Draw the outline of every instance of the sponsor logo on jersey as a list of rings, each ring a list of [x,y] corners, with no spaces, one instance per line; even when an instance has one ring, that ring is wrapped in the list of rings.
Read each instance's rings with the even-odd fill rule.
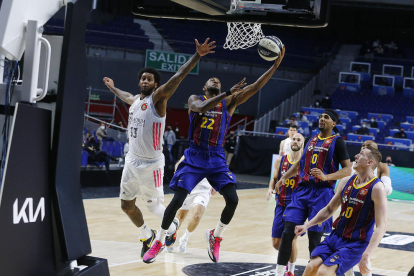
[[[284,165],[287,165],[289,163],[285,162],[284,161]]]
[[[218,116],[220,114],[221,116],[222,112],[221,111],[217,111],[209,110],[211,111],[207,111],[207,112],[203,114],[206,116],[214,118]]]
[[[350,198],[349,201],[350,204],[354,204],[355,205],[359,203],[364,204],[364,201],[356,198]]]
[[[347,189],[347,190],[351,190],[352,188],[350,185]]]
[[[360,192],[361,195],[365,195],[367,193],[367,189],[362,189]]]
[[[147,108],[148,107],[147,103],[144,103],[141,107],[142,111],[145,111]]]
[[[343,203],[346,203],[348,200],[348,196],[346,195],[344,195],[342,199]]]
[[[308,147],[308,151],[312,151],[313,149],[313,145],[311,145]]]

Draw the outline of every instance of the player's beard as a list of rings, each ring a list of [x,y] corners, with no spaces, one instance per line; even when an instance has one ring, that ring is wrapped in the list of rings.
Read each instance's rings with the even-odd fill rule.
[[[300,147],[298,146],[292,146],[291,149],[292,151],[296,152],[300,150]]]
[[[154,88],[150,88],[144,89],[141,88],[141,92],[144,96],[148,96],[151,95],[154,90]]]
[[[211,96],[216,95],[218,95],[220,92],[221,91],[217,88],[210,86],[211,87],[207,87],[207,91]]]
[[[325,123],[323,126],[322,125],[321,127],[319,123],[318,125],[318,129],[321,131],[325,129],[326,125]]]

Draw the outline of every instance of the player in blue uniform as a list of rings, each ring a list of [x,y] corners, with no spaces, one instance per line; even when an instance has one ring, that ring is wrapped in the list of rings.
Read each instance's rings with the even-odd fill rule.
[[[289,205],[291,201],[291,194],[297,187],[300,181],[299,170],[297,175],[287,179],[282,187],[280,192],[276,198],[275,216],[274,218],[272,230],[272,244],[275,249],[279,250],[280,243],[284,227],[283,214],[287,205]],[[273,176],[269,183],[269,189],[267,193],[266,199],[269,200],[271,195],[275,193],[274,189],[276,183],[289,169],[293,165],[300,160],[303,150],[304,138],[301,133],[297,133],[292,136],[292,141],[290,145],[290,153],[279,157],[275,162]],[[296,239],[293,240],[292,247],[292,253],[288,265],[288,270],[287,275],[292,276],[294,272],[297,255]]]
[[[292,194],[292,202],[286,208],[284,215],[285,224],[280,245],[276,269],[276,276],[281,276],[285,273],[285,268],[291,255],[292,247],[292,242],[295,236],[294,230],[296,225],[305,223],[306,219],[310,220],[333,198],[335,180],[343,178],[350,175],[351,171],[351,164],[345,143],[339,135],[332,135],[333,131],[337,132],[335,126],[339,119],[338,114],[334,111],[326,108],[319,118],[319,126],[320,134],[316,135],[309,140],[305,147],[301,160],[292,166],[287,173],[283,175],[276,185],[276,192],[282,186],[285,180],[295,175],[299,169],[301,180],[298,187]],[[323,233],[331,231],[332,220],[330,219],[323,223],[316,225],[309,229],[308,233],[309,245],[310,254],[316,246],[320,243]],[[338,170],[340,162],[342,169]]]
[[[387,201],[385,188],[383,184],[374,174],[372,166],[377,167],[382,158],[381,153],[375,148],[369,146],[361,150],[361,151],[356,157],[355,165],[353,167],[358,174],[342,179],[339,184],[338,191],[326,207],[323,208],[314,218],[304,225],[296,226],[295,233],[298,235],[305,233],[309,228],[330,218],[338,207],[341,205],[341,210],[340,215],[336,220],[334,224],[335,230],[312,252],[311,259],[307,266],[303,275],[305,276],[316,275],[342,275],[359,262],[360,271],[362,274],[370,272],[369,264],[369,257],[381,241],[386,231],[387,211]],[[374,233],[374,225],[377,227]]]
[[[251,97],[267,83],[282,61],[285,51],[283,46],[281,54],[270,69],[265,73],[254,83],[243,88],[245,79],[234,86],[227,92],[221,93],[221,84],[218,78],[210,78],[203,88],[205,95],[191,95],[188,101],[190,124],[189,132],[190,148],[185,150],[185,158],[180,164],[170,183],[170,188],[175,191],[174,197],[166,209],[162,223],[159,238],[144,256],[143,261],[147,263],[154,262],[157,255],[163,250],[168,227],[172,222],[177,211],[181,207],[187,196],[202,179],[206,178],[214,189],[222,194],[226,202],[221,218],[216,228],[212,230],[207,230],[206,235],[209,256],[213,262],[217,262],[219,258],[219,250],[223,232],[233,216],[238,203],[238,197],[236,191],[236,179],[234,174],[230,172],[226,162],[223,146],[232,115],[236,107]]]

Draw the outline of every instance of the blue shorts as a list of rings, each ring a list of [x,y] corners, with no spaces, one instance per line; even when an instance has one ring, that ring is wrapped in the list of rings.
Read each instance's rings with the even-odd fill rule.
[[[319,257],[323,260],[323,264],[327,266],[338,265],[338,268],[336,272],[338,276],[342,275],[353,267],[360,262],[362,255],[367,247],[369,242],[361,240],[352,240],[346,239],[340,236],[334,230],[330,236],[326,237],[324,241],[319,244],[312,252],[311,257]]]
[[[275,214],[272,229],[272,238],[281,238],[283,233],[284,227],[283,215],[286,208],[285,206],[282,206],[278,204],[278,201],[277,204],[275,208]]]
[[[332,198],[334,194],[334,189],[327,187],[316,187],[312,184],[308,183],[301,184],[292,192],[292,201],[286,208],[285,212],[284,221],[289,221],[301,225],[303,225],[307,218],[310,221],[316,214],[328,204]],[[311,227],[307,231],[323,232],[330,233],[332,228],[332,217],[322,223]]]
[[[236,177],[229,169],[226,163],[225,154],[222,147],[209,147],[208,149],[199,146],[191,145],[191,147],[185,150],[184,154],[185,158],[179,165],[170,183],[169,187],[174,191],[178,186],[191,192],[194,188],[202,179],[206,178],[214,189],[219,192],[226,185],[232,183],[236,185]]]

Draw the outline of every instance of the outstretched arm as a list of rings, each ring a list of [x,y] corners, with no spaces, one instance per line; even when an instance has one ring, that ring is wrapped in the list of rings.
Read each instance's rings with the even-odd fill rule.
[[[173,77],[170,78],[165,84],[161,86],[155,91],[153,96],[154,104],[161,100],[167,100],[171,97],[178,87],[181,82],[195,66],[198,62],[202,56],[206,55],[209,53],[215,53],[211,50],[214,48],[215,41],[208,43],[209,39],[208,37],[202,45],[200,45],[197,39],[195,39],[197,52],[183,65],[180,68]]]
[[[271,194],[275,194],[275,185],[277,181],[279,174],[279,170],[280,162],[282,157],[280,155],[275,162],[274,167],[274,171],[273,176],[269,183],[269,189],[267,193],[266,200],[268,201],[270,198]]]
[[[360,272],[363,274],[370,272],[368,265],[369,261],[369,257],[378,246],[380,243],[386,231],[387,215],[387,201],[385,188],[381,185],[375,185],[372,190],[371,197],[374,203],[375,218],[376,228],[366,249],[362,256],[361,260],[359,264]]]
[[[189,110],[195,112],[199,113],[203,113],[211,109],[221,102],[223,99],[231,97],[232,96],[228,96],[226,93],[223,93],[203,101],[198,97],[200,96],[194,95],[190,96],[189,100],[188,101]],[[238,92],[242,90],[242,87],[246,84],[244,83],[245,79],[244,77],[244,79],[235,85],[230,89],[230,93],[233,94]]]
[[[274,73],[279,66],[283,59],[285,52],[285,48],[283,45],[282,51],[280,55],[271,68],[265,73],[254,83],[245,87],[242,91],[233,95],[227,104],[229,112],[231,115],[230,110],[234,111],[235,107],[243,103],[252,96],[258,91],[267,83]]]
[[[132,105],[134,101],[138,98],[140,94],[136,95],[132,95],[131,93],[123,91],[119,89],[114,86],[114,81],[111,79],[107,77],[104,77],[103,79],[104,83],[109,89],[112,92],[121,99],[121,100],[130,105]]]
[[[323,181],[326,181],[337,180],[350,175],[352,170],[352,164],[349,159],[341,161],[340,162],[342,169],[337,171],[337,172],[325,175],[320,169],[316,168],[311,169],[311,175],[320,179]]]

